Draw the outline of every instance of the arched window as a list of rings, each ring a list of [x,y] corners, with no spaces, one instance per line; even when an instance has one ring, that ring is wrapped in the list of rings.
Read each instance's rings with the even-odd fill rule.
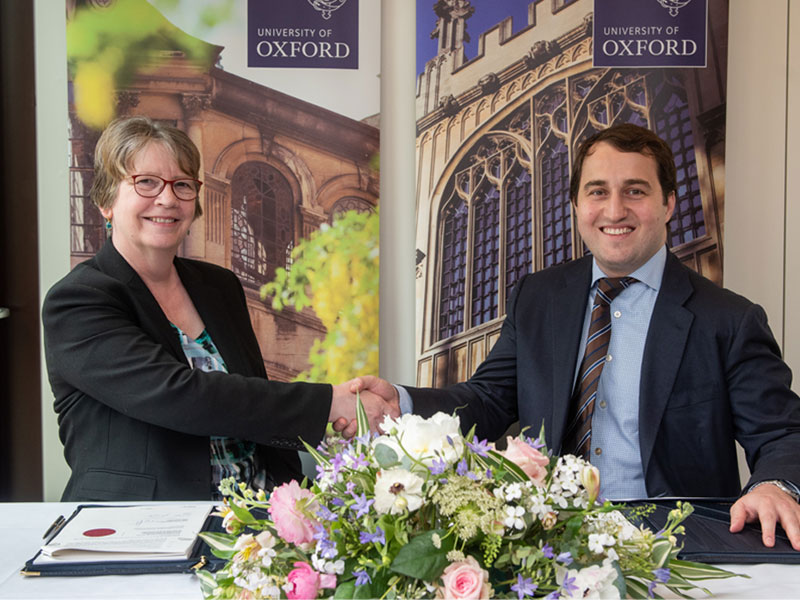
[[[486,184],[478,190],[474,199],[474,216],[472,250],[472,291],[471,295],[472,317],[471,325],[476,326],[497,317],[498,263],[499,233],[499,192],[494,186]]]
[[[572,259],[572,229],[569,193],[569,162],[566,144],[560,138],[553,138],[541,151],[539,157],[541,172],[542,196],[542,258],[544,267],[560,264]]]
[[[235,170],[231,183],[232,231],[231,269],[246,283],[259,286],[272,279],[276,268],[286,266],[287,249],[294,243],[293,199],[289,183],[278,170],[264,163],[250,162],[242,165]]]
[[[531,199],[531,176],[527,171],[518,166],[510,174],[505,183],[506,218],[505,255],[505,278],[506,298],[510,293],[512,288],[520,278],[531,270],[532,260],[532,222]]]
[[[674,214],[669,224],[669,234],[668,243],[672,248],[706,235],[706,227],[695,157],[694,142],[688,104],[681,90],[677,89],[664,82],[656,101],[654,124],[653,130],[670,145],[675,159],[677,180],[676,203]]]
[[[454,196],[442,212],[442,247],[441,251],[442,259],[442,267],[440,283],[440,307],[438,333],[438,339],[444,339],[463,331],[464,317],[465,275],[468,209],[463,199]]]

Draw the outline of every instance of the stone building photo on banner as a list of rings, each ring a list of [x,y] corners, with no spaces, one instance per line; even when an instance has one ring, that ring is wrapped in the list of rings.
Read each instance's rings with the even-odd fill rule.
[[[95,254],[108,239],[103,218],[90,199],[95,144],[104,127],[115,117],[143,115],[185,131],[201,152],[202,216],[195,221],[178,255],[214,263],[233,270],[241,281],[269,378],[280,381],[302,380],[338,383],[361,373],[378,371],[378,260],[380,3],[367,0],[308,1],[252,0],[67,0],[67,58],[69,78],[70,252],[72,267]]]
[[[486,356],[499,335],[508,295],[523,275],[584,256],[588,252],[578,234],[568,193],[572,157],[583,139],[614,124],[632,123],[652,129],[672,147],[677,166],[677,202],[666,239],[670,249],[688,266],[721,285],[722,281],[728,2],[716,0],[417,0],[416,171],[416,319],[417,385],[440,387],[467,379]]]

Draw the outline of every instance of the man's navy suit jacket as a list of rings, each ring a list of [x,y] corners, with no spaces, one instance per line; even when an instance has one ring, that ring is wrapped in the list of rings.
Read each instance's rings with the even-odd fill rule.
[[[684,266],[672,253],[668,253],[662,284],[653,311],[643,355],[639,407],[639,440],[648,496],[735,496],[741,492],[734,439],[744,447],[752,475],[750,483],[775,478],[800,483],[800,400],[790,389],[791,372],[784,362],[761,307],[713,283]],[[464,432],[476,423],[478,436],[496,440],[516,419],[536,436],[543,423],[548,447],[558,453],[562,444],[591,282],[592,258],[585,258],[525,276],[512,291],[500,337],[491,352],[468,381],[444,389],[410,388],[415,413],[427,416],[441,410],[451,414],[458,406]]]

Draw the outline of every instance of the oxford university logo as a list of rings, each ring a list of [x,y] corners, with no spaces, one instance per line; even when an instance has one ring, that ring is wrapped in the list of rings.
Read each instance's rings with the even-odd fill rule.
[[[689,4],[692,0],[657,0],[658,3],[664,8],[669,10],[669,14],[673,17],[677,16],[680,9]]]
[[[308,0],[308,1],[314,9],[322,13],[322,17],[327,20],[331,18],[331,13],[340,8],[345,4],[347,0]]]

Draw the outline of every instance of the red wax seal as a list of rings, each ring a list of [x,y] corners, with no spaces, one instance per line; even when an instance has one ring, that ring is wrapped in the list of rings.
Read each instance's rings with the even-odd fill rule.
[[[96,529],[91,529],[84,532],[83,531],[83,535],[87,537],[99,537],[108,536],[116,533],[115,529],[107,528],[94,528]]]

